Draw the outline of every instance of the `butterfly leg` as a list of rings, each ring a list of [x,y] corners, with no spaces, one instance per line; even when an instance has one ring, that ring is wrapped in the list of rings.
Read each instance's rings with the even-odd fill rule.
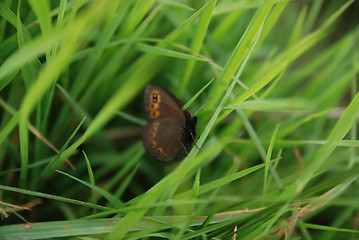
[[[192,138],[194,144],[197,149],[199,150],[201,149],[197,146],[196,141],[192,133],[192,131],[190,134]]]
[[[188,155],[188,151],[187,150],[181,141],[180,142],[185,152],[186,156]]]

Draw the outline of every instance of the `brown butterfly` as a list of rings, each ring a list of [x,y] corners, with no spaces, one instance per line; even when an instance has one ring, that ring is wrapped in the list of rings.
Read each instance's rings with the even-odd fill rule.
[[[196,135],[196,131],[197,117],[192,117],[188,110],[181,110],[184,104],[169,91],[161,87],[153,85],[148,85],[145,90],[144,97],[145,106],[148,123],[145,129],[143,137],[144,145],[148,153],[157,159],[164,162],[171,162],[180,160],[187,156]]]

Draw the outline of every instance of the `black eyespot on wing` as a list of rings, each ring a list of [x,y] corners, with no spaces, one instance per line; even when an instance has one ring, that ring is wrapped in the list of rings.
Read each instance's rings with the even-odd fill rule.
[[[158,99],[157,98],[158,96],[155,92],[153,95],[153,102],[156,103]]]
[[[148,145],[148,146],[150,149],[154,149],[156,146],[156,142],[154,141],[150,141]]]
[[[155,153],[156,155],[160,157],[160,155],[161,157],[163,153],[163,149],[159,147],[160,148],[156,148]]]

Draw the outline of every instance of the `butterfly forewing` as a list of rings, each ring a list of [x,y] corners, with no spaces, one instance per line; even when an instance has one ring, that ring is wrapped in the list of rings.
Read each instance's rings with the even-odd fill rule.
[[[145,105],[147,118],[150,120],[159,118],[168,117],[176,117],[184,122],[185,120],[185,116],[183,112],[179,103],[181,103],[178,99],[174,99],[172,94],[171,94],[166,90],[160,87],[152,85],[147,85],[145,92]]]

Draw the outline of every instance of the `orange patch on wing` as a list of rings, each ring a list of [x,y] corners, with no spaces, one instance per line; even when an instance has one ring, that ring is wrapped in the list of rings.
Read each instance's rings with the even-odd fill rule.
[[[161,98],[160,94],[158,90],[153,90],[149,96],[150,100],[150,108],[149,106],[150,112],[150,118],[153,119],[158,118],[160,116],[160,112],[158,111],[161,100]]]
[[[160,112],[157,110],[153,110],[155,111],[150,111],[150,117],[151,119],[155,119],[159,117],[160,117]]]

